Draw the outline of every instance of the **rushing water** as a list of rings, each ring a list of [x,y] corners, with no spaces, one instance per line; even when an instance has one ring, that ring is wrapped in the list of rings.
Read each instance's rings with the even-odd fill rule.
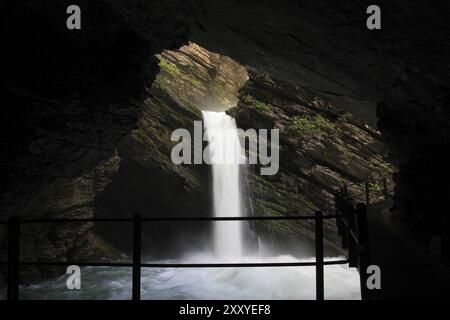
[[[208,147],[210,160],[212,168],[213,210],[214,216],[219,217],[238,217],[242,216],[242,205],[240,185],[240,165],[245,157],[241,148],[235,120],[224,112],[208,112],[204,111],[203,116],[204,120],[205,134],[209,143]],[[214,223],[214,241],[215,253],[218,258],[224,259],[241,258],[243,253],[242,232],[242,222],[236,221],[223,221]]]
[[[167,269],[159,268],[143,268],[142,273],[142,285],[141,294],[143,299],[236,299],[240,300],[259,299],[315,299],[315,272],[314,267],[279,267],[275,268],[174,268]],[[87,267],[82,269],[82,275],[81,290],[67,290],[66,285],[66,276],[36,285],[21,288],[21,299],[131,299],[131,270],[126,268]],[[360,299],[359,276],[355,270],[341,265],[325,266],[325,299]],[[281,262],[310,261],[314,259],[296,259],[288,255],[265,258],[247,256],[242,258],[244,262]],[[215,261],[214,256],[206,253],[191,254],[187,257],[176,261],[181,262],[200,263]],[[167,260],[157,262],[164,263],[175,262]]]
[[[315,267],[269,267],[267,268],[143,268],[141,281],[142,285],[142,299],[315,299]],[[222,217],[233,216],[242,216],[242,206],[240,182],[240,164],[245,158],[240,146],[234,119],[222,112],[203,112],[212,167],[214,215]],[[21,298],[26,299],[131,299],[131,270],[127,268],[86,267],[82,269],[81,290],[67,290],[65,276],[33,286],[21,287]],[[313,258],[298,259],[287,255],[283,256],[250,254],[244,250],[243,239],[243,221],[221,221],[214,224],[214,252],[191,252],[177,260],[153,261],[160,263],[211,263],[220,261],[259,262],[285,262],[312,261]],[[325,299],[360,299],[359,276],[356,270],[342,265],[330,265],[325,267]],[[259,238],[259,247],[264,245]],[[144,259],[151,263],[153,259]]]

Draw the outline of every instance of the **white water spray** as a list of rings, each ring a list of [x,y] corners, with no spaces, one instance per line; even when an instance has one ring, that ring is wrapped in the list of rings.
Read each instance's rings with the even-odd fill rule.
[[[240,164],[245,161],[245,156],[241,148],[235,120],[224,112],[209,112],[203,111],[204,124],[206,131],[206,138],[209,143],[208,147],[210,160],[212,165],[213,210],[216,217],[238,217],[242,216],[242,203],[240,185]],[[229,259],[242,257],[243,252],[242,233],[242,222],[236,221],[220,221],[214,223],[214,242],[215,254],[220,258],[225,259]]]
[[[281,267],[277,268],[153,268],[142,268],[142,299],[315,299],[315,271],[314,267]],[[221,112],[203,112],[206,136],[209,142],[209,155],[212,164],[214,215],[222,217],[243,216],[240,182],[241,166],[245,157],[241,148],[234,119]],[[88,267],[83,270],[83,290],[67,290],[65,277],[20,289],[23,299],[129,299],[131,295],[131,275],[128,268],[106,268]],[[190,252],[176,260],[147,260],[162,264],[178,262],[187,263],[208,263],[223,260],[255,263],[262,262],[312,262],[313,258],[298,259],[291,256],[277,256],[264,254],[264,243],[258,237],[260,256],[255,252],[243,254],[243,223],[238,221],[223,221],[215,223],[214,238],[215,256],[211,256],[208,252]],[[342,265],[328,265],[325,274],[325,297],[329,299],[360,299],[359,277],[357,271]],[[333,259],[343,259],[342,256]]]

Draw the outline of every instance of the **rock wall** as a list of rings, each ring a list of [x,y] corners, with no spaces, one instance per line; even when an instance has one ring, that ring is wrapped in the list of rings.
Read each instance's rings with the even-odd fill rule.
[[[219,54],[208,51],[194,43],[183,46],[178,50],[174,51],[167,50],[157,56],[160,61],[161,72],[159,84],[169,91],[172,97],[177,100],[201,110],[218,110],[235,106],[237,102],[237,94],[240,88],[247,79],[247,72],[244,67],[227,57]]]
[[[95,168],[76,178],[58,178],[51,182],[40,187],[31,197],[24,198],[19,202],[8,205],[9,214],[20,212],[25,219],[42,218],[73,218],[88,219],[94,217],[93,203],[96,195],[101,192],[110,181],[112,176],[117,172],[120,164],[120,159],[116,154],[109,159],[103,162]],[[92,232],[93,223],[41,223],[21,225],[21,249],[20,260],[25,261],[95,261],[120,257],[118,253],[100,237]],[[22,268],[21,281],[26,282],[38,281],[52,276],[61,275],[62,269],[58,267],[40,267],[28,266]],[[0,233],[0,248],[7,248],[7,231],[5,227]],[[3,249],[0,256],[2,260],[7,260],[7,252]]]
[[[209,216],[211,211],[209,173],[209,168],[205,165],[191,164],[175,165],[171,159],[172,147],[179,141],[171,141],[171,133],[178,128],[188,129],[194,138],[194,121],[202,121],[201,111],[236,104],[238,90],[246,79],[246,69],[228,58],[210,52],[194,44],[189,44],[177,50],[166,50],[158,55],[160,71],[149,91],[150,98],[145,101],[144,110],[138,122],[138,127],[119,144],[118,152],[122,160],[119,172],[112,182],[96,200],[95,210],[97,216],[129,216],[135,213],[140,213],[145,216]],[[194,240],[190,235],[208,233],[211,225],[194,223],[168,224],[151,224],[145,231],[148,243],[159,242],[158,246],[150,245],[146,252],[168,254],[177,247],[182,251],[184,246],[194,247],[193,241],[199,241],[198,237]],[[104,232],[105,236],[122,248],[126,248],[129,243],[124,237],[118,237],[120,226],[115,233],[110,225]],[[180,238],[191,239],[181,244],[177,242],[172,248],[171,243]]]
[[[253,211],[258,215],[281,215],[312,214],[317,210],[323,210],[330,213],[334,212],[334,194],[344,184],[348,185],[349,192],[357,201],[364,202],[364,182],[370,180],[380,182],[371,184],[372,202],[380,199],[381,179],[385,178],[392,184],[391,175],[395,169],[387,158],[387,150],[380,133],[348,112],[340,105],[334,105],[325,99],[296,88],[293,84],[262,74],[250,72],[249,80],[239,93],[239,102],[236,108],[227,111],[236,118],[238,126],[242,128],[267,129],[277,128],[280,132],[280,168],[278,174],[271,176],[259,176],[258,165],[250,174],[250,186]],[[301,237],[314,238],[314,223],[303,223],[297,228],[292,228],[292,222],[281,223],[271,226],[279,235],[292,238]],[[334,243],[339,243],[336,232],[334,221],[327,221],[325,232],[327,239]]]
[[[281,132],[280,171],[274,176],[260,176],[258,166],[252,167],[244,181],[248,198],[246,205],[249,214],[266,215],[310,214],[319,209],[332,213],[334,209],[334,192],[345,183],[349,185],[350,194],[361,193],[364,189],[358,184],[370,179],[390,178],[393,168],[386,159],[386,151],[379,133],[338,106],[303,90],[299,90],[291,83],[252,72],[244,87],[238,92],[248,78],[245,68],[230,59],[207,51],[194,43],[173,51],[165,51],[159,55],[161,69],[150,91],[151,97],[147,101],[137,129],[120,144],[119,151],[122,163],[119,173],[96,201],[96,215],[128,216],[136,211],[149,216],[172,215],[210,215],[208,167],[196,165],[174,165],[170,158],[171,149],[175,142],[170,141],[171,132],[177,128],[188,128],[193,135],[193,121],[202,119],[198,109],[209,110],[219,106],[222,110],[237,100],[237,106],[227,112],[236,118],[238,126],[244,129],[278,128]],[[261,232],[265,230],[284,240],[313,239],[313,222],[253,224]],[[327,238],[332,246],[339,242],[333,220],[326,223]],[[148,234],[154,233],[158,238],[158,230],[153,229]],[[174,233],[179,234],[183,231],[176,227]]]
[[[34,1],[4,2],[0,3],[1,21],[0,35],[5,45],[0,54],[0,93],[2,100],[0,149],[1,201],[0,216],[3,221],[13,214],[23,218],[40,217],[93,217],[92,202],[119,167],[119,158],[114,154],[119,142],[133,130],[143,109],[148,88],[158,72],[158,60],[152,55],[166,49],[178,47],[186,40],[187,26],[178,20],[187,21],[181,1],[165,5],[147,1],[80,1],[76,3],[82,8],[82,30],[71,31],[66,28],[66,8],[73,2],[62,0],[38,3]],[[21,249],[25,258],[41,260],[53,259],[61,260],[93,257],[96,250],[101,255],[105,255],[104,245],[92,236],[90,223],[81,225],[39,226],[25,232]],[[33,269],[22,275],[22,281],[37,280],[51,273],[51,268]],[[0,232],[1,248],[5,248],[5,230]]]
[[[362,0],[345,3],[337,0],[329,0],[320,2],[283,0],[281,1],[235,2],[231,5],[222,1],[209,1],[196,8],[196,20],[192,22],[190,40],[208,49],[233,58],[249,70],[270,75],[291,82],[301,91],[325,98],[334,105],[340,106],[374,128],[378,127],[387,142],[390,154],[400,172],[395,176],[396,188],[396,204],[393,209],[426,246],[436,236],[442,244],[442,252],[448,263],[450,248],[448,213],[443,208],[442,199],[448,198],[449,183],[447,165],[449,161],[449,132],[448,97],[450,78],[448,59],[450,48],[448,34],[449,25],[447,4],[420,0],[378,1],[382,11],[382,30],[371,31],[366,28],[366,9],[373,2]]]
[[[1,187],[1,217],[41,210],[33,202],[36,195],[60,179],[74,179],[84,176],[112,157],[117,146],[135,128],[139,115],[144,109],[149,87],[158,72],[158,60],[152,56],[166,49],[178,48],[190,40],[209,50],[231,58],[256,74],[264,74],[293,84],[300,94],[321,97],[334,106],[339,106],[375,127],[379,117],[379,127],[389,144],[389,149],[400,170],[396,177],[398,206],[404,216],[412,216],[413,226],[425,244],[433,234],[444,238],[449,229],[446,211],[438,210],[439,205],[448,195],[447,165],[448,161],[448,87],[450,73],[447,58],[450,52],[446,4],[421,0],[380,1],[379,5],[383,8],[383,29],[375,32],[365,29],[365,10],[370,3],[363,1],[347,3],[336,0],[326,0],[319,3],[308,1],[191,1],[105,0],[93,1],[82,0],[77,3],[83,9],[83,32],[68,31],[65,26],[65,10],[71,1],[59,0],[46,3],[25,0],[18,2],[1,2],[1,36],[4,45],[0,53],[0,90],[2,106],[0,148],[3,154],[0,161]],[[34,206],[33,210],[22,210]]]

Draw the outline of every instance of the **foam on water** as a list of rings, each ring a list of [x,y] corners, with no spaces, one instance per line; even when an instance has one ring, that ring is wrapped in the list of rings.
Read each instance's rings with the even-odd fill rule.
[[[142,268],[142,299],[234,299],[238,300],[259,299],[315,299],[315,267],[270,267],[266,268]],[[66,288],[65,277],[35,285],[21,288],[21,299],[131,299],[131,270],[126,268],[87,267],[82,269],[82,291],[70,290]],[[325,299],[360,299],[359,276],[356,270],[342,265],[325,266]],[[312,259],[297,259],[291,256],[277,256],[268,258],[252,257],[243,258],[242,262],[281,262],[312,261]],[[199,253],[190,254],[188,258],[175,261],[179,263],[199,263],[216,262],[214,255]],[[174,260],[158,261],[158,263],[174,263]]]
[[[143,268],[141,281],[142,299],[315,299],[315,267],[270,267],[258,268],[251,268]],[[245,156],[240,146],[235,120],[222,112],[203,112],[207,140],[209,141],[209,155],[212,161],[214,215],[218,217],[241,217],[243,212],[240,185],[240,164]],[[66,286],[66,276],[36,285],[21,287],[21,299],[131,299],[131,268],[86,267],[82,269],[81,290],[68,290]],[[298,259],[291,256],[280,256],[262,257],[260,253],[253,255],[244,254],[243,231],[242,222],[228,221],[214,223],[214,252],[191,253],[178,260],[152,261],[158,263],[212,263],[221,261],[234,262],[285,262],[312,261],[312,259]],[[360,299],[359,276],[356,270],[342,265],[325,266],[325,297],[329,299]],[[263,246],[259,238],[259,247]]]

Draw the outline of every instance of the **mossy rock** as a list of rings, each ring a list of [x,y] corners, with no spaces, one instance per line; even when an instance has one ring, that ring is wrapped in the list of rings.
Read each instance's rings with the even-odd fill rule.
[[[241,101],[245,103],[247,105],[255,107],[256,109],[263,110],[267,110],[269,109],[269,105],[263,102],[248,94],[246,94],[241,97]]]
[[[315,117],[305,116],[294,116],[289,123],[287,127],[289,133],[293,134],[297,136],[303,136],[308,134],[317,133],[338,133],[341,131],[337,125],[326,118],[320,115],[316,115]]]

